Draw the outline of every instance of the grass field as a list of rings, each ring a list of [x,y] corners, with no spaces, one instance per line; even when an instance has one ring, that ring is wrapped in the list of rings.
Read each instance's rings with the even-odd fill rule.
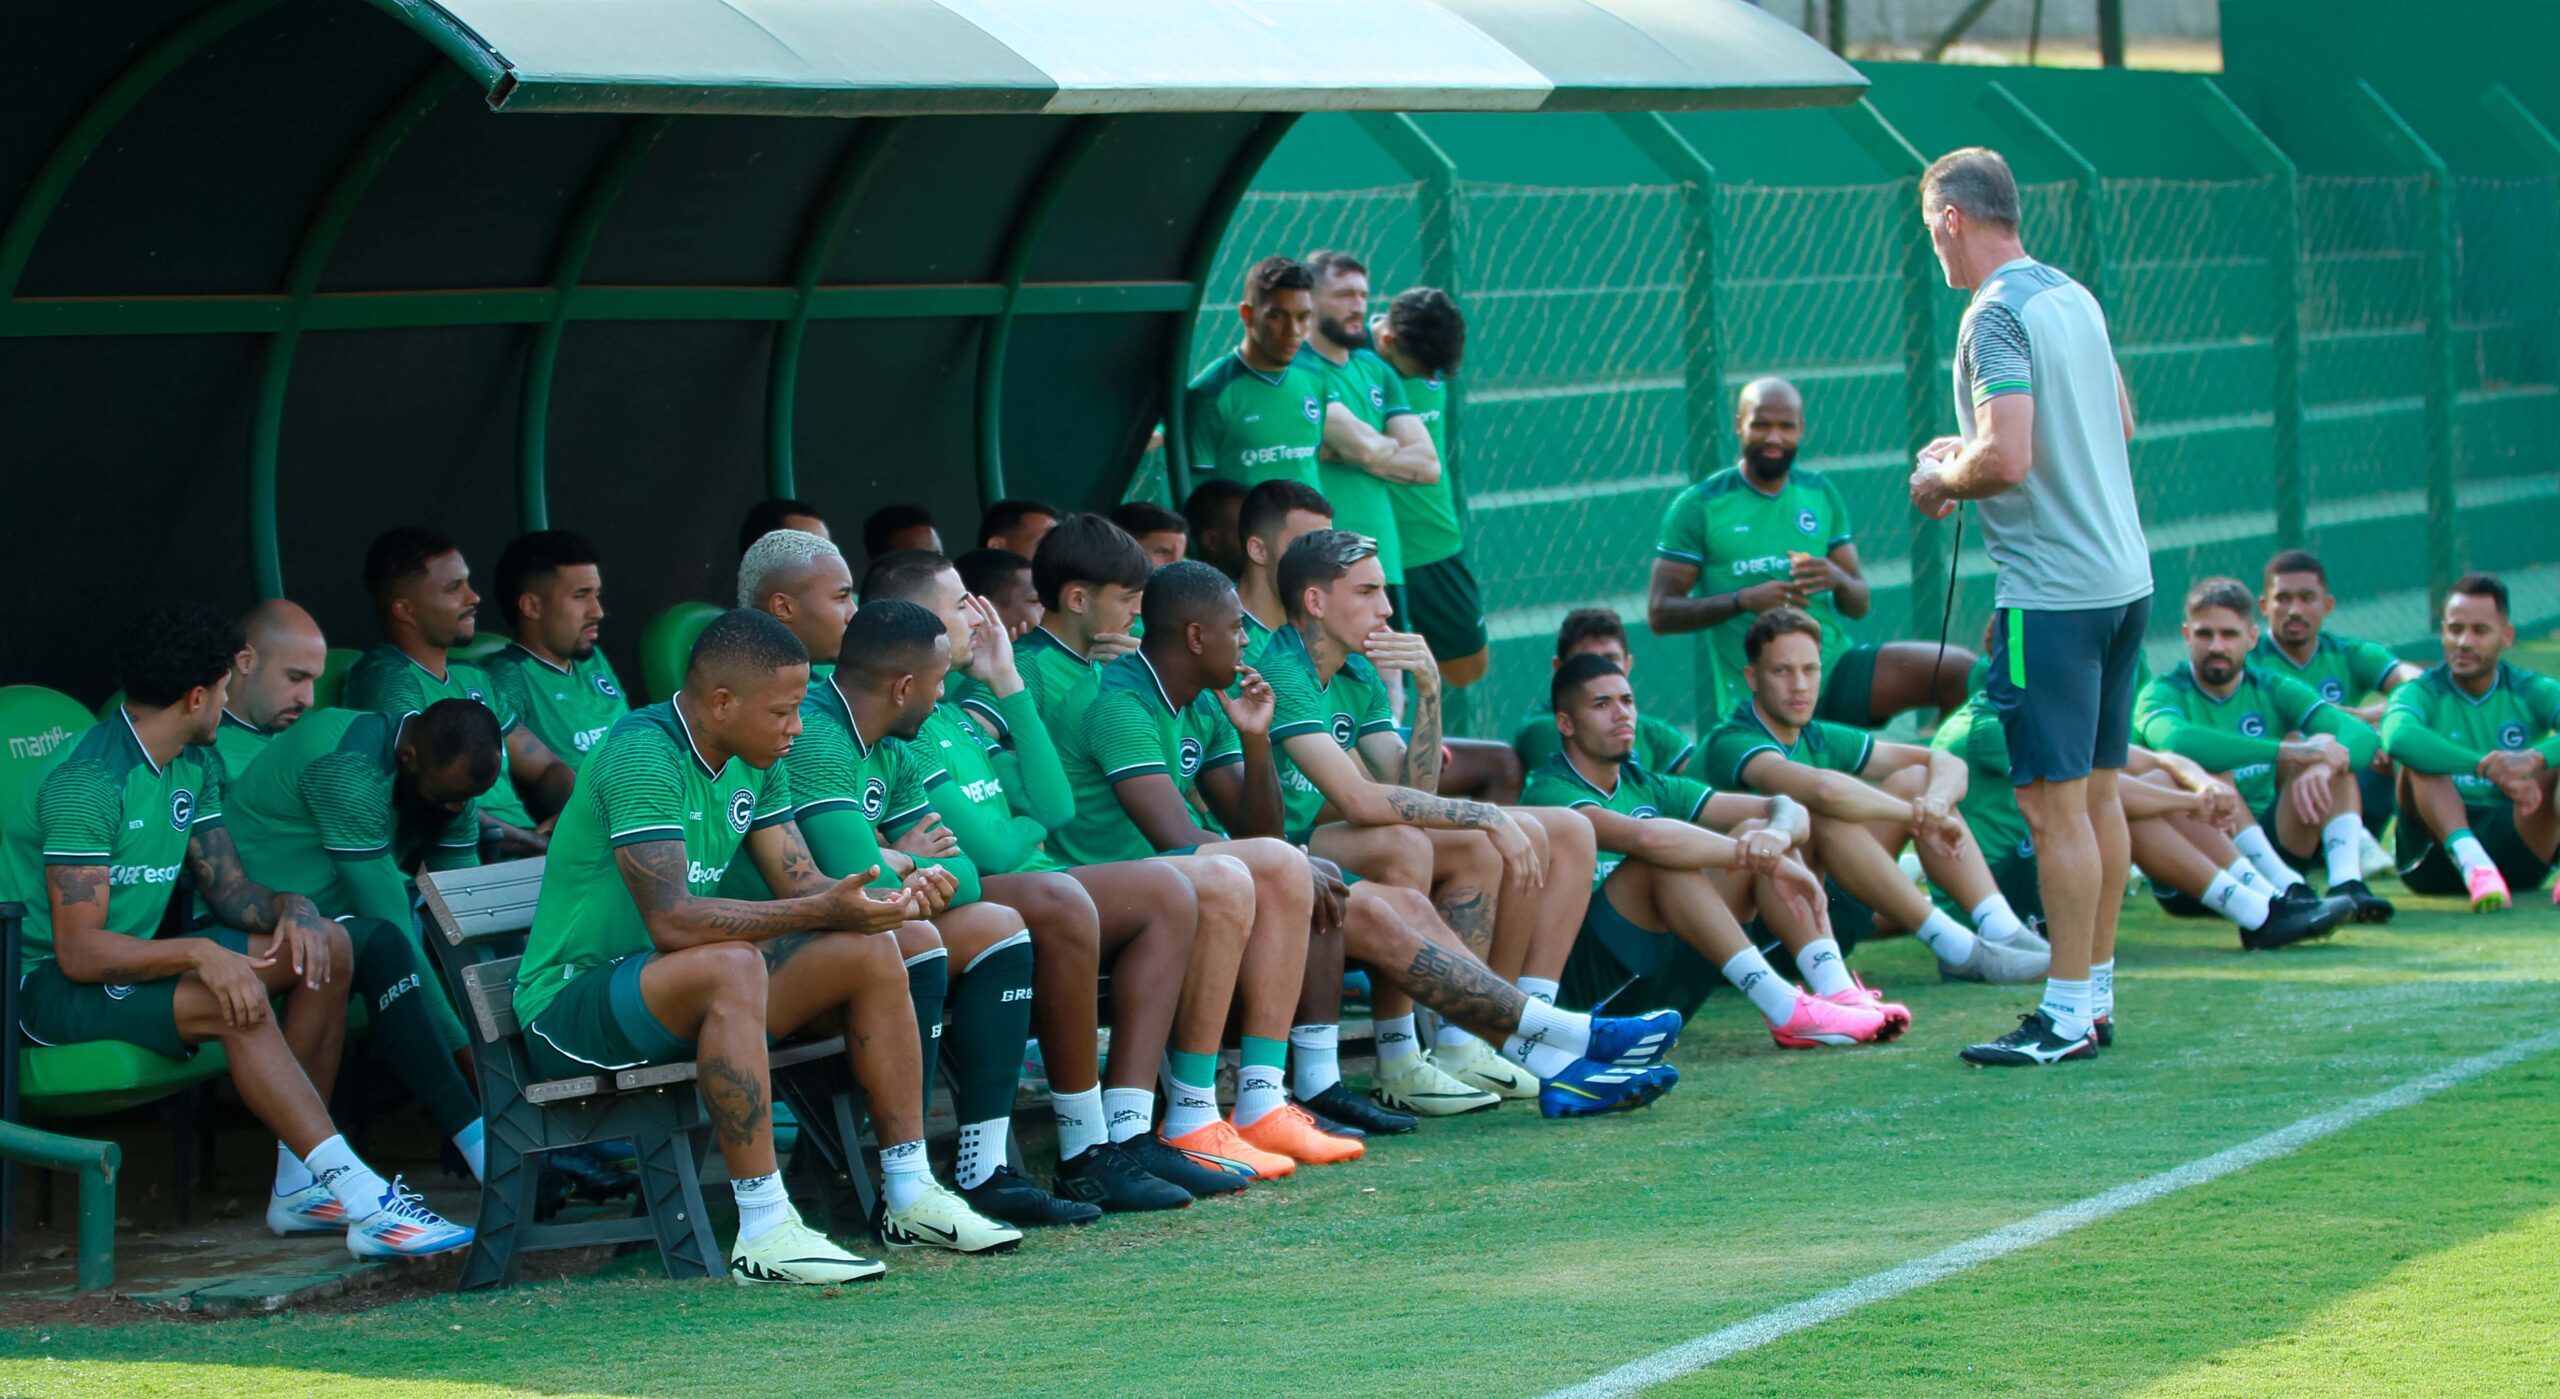
[[[838,1297],[661,1281],[631,1257],[594,1279],[320,1317],[0,1333],[0,1392],[120,1396],[168,1393],[838,1394],[854,1390],[991,1393],[1543,1392],[2056,1206],[2207,1154],[2549,1028],[2560,969],[2560,915],[2539,895],[2497,919],[2416,900],[2398,923],[2275,955],[2240,955],[2227,929],[2129,910],[2117,1050],[2097,1062],[2008,1076],[1963,1068],[1954,1048],[2004,1025],[2024,993],[1937,983],[1908,939],[1861,952],[1865,974],[1912,1003],[1919,1022],[1896,1046],[1805,1055],[1776,1052],[1738,996],[1713,999],[1679,1052],[1683,1087],[1653,1111],[1565,1125],[1511,1107],[1377,1144],[1368,1160],[1171,1216],[1116,1219],[1002,1259],[897,1258],[887,1281]],[[2553,1384],[2554,1247],[2560,1244],[2560,1055],[2532,1059],[2266,1163],[1721,1363],[1676,1388],[1714,1394],[2527,1392]]]

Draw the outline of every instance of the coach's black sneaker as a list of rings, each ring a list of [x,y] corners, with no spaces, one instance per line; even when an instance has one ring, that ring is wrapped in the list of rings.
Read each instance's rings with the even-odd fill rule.
[[[2094,1057],[2097,1049],[2094,1037],[2087,1033],[2067,1038],[2057,1033],[2053,1022],[2041,1009],[2021,1015],[2019,1028],[1993,1041],[1971,1045],[1961,1051],[1962,1060],[1978,1066],[2045,1066],[2069,1059]]]
[[[1156,1134],[1149,1131],[1118,1145],[1146,1172],[1185,1190],[1197,1199],[1241,1191],[1257,1177],[1245,1172],[1221,1169],[1203,1165]]]
[[[1192,1193],[1182,1186],[1149,1173],[1122,1144],[1106,1143],[1089,1148],[1075,1157],[1061,1162],[1056,1174],[1058,1192],[1111,1213],[1155,1211],[1187,1208],[1193,1201]]]
[[[1356,1138],[1370,1134],[1389,1135],[1410,1134],[1416,1130],[1418,1119],[1415,1115],[1388,1108],[1356,1093],[1338,1081],[1311,1098],[1292,1099],[1317,1118],[1319,1126],[1327,1131]]]
[[[2092,1024],[2092,1036],[2097,1046],[2102,1050],[2112,1048],[2114,1038],[2111,1014],[2094,1017]]]
[[[2331,884],[2328,893],[2330,898],[2347,898],[2354,906],[2352,921],[2364,924],[2382,924],[2391,921],[2396,912],[2395,906],[2389,901],[2373,893],[2361,879]]]
[[[2241,943],[2247,950],[2270,950],[2327,934],[2355,914],[2355,904],[2343,897],[2320,897],[2298,885],[2271,903],[2269,917],[2257,930],[2240,930]]]
[[[1098,1205],[1051,1194],[1008,1165],[998,1165],[988,1179],[977,1186],[961,1189],[958,1193],[971,1209],[987,1218],[1018,1227],[1045,1227],[1085,1224],[1100,1218],[1104,1211]]]

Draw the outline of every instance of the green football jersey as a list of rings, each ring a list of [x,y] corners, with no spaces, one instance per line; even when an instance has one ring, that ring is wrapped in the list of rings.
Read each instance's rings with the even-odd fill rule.
[[[507,709],[511,709],[543,744],[574,770],[580,769],[589,751],[629,709],[629,703],[605,654],[599,648],[564,669],[512,642],[482,663]]]
[[[2218,700],[2204,690],[2186,662],[2173,671],[2152,681],[2139,692],[2132,723],[2139,742],[2150,749],[2180,753],[2214,772],[2228,774],[2250,812],[2265,812],[2274,802],[2278,753],[2286,733],[2328,731],[2344,718],[2348,727],[2370,734],[2372,730],[2333,709],[2308,683],[2245,665],[2230,696]],[[2373,751],[2368,741],[2358,765]],[[2344,735],[2353,754],[2356,744],[2352,735]]]
[[[214,747],[224,764],[226,778],[236,782],[277,735],[258,728],[226,709],[222,713]]]
[[[1639,713],[1631,760],[1648,772],[1668,775],[1681,773],[1696,749],[1696,742],[1670,722]],[[1552,705],[1541,701],[1526,713],[1511,742],[1526,771],[1533,772],[1559,757],[1563,743],[1556,729]]]
[[[2313,655],[2307,663],[2297,665],[2276,643],[2272,634],[2263,632],[2248,662],[2272,675],[2284,676],[2306,682],[2324,699],[2333,704],[2352,705],[2380,689],[2382,681],[2400,661],[2393,651],[2379,643],[2323,632],[2317,636]]]
[[[1675,494],[1663,517],[1655,556],[1697,567],[1700,573],[1691,595],[1708,596],[1736,591],[1790,575],[1790,552],[1821,556],[1853,540],[1848,515],[1839,488],[1819,472],[1795,467],[1774,497],[1761,492],[1739,466],[1725,469]],[[1746,610],[1708,630],[1720,709],[1745,699],[1743,638],[1757,617]],[[1803,608],[1822,626],[1821,653],[1826,669],[1848,645],[1832,592],[1811,595]]]
[[[1742,769],[1760,752],[1775,752],[1787,760],[1813,768],[1856,774],[1866,766],[1877,742],[1872,732],[1815,718],[1806,724],[1793,743],[1782,742],[1771,730],[1750,700],[1745,699],[1734,708],[1726,721],[1706,738],[1701,776],[1728,790],[1756,790],[1742,777]]]
[[[457,814],[403,810],[393,799],[398,772],[395,750],[405,719],[370,711],[325,709],[310,711],[270,742],[263,757],[226,785],[227,822],[247,876],[267,888],[307,895],[327,917],[368,916],[406,926],[410,919],[409,886],[403,870],[460,868],[478,864],[479,828],[475,805],[467,802]]]
[[[1334,507],[1334,527],[1374,537],[1386,583],[1399,584],[1404,580],[1404,557],[1391,484],[1351,464],[1319,461],[1318,487]],[[1371,349],[1353,350],[1344,364],[1334,365],[1309,344],[1302,345],[1296,360],[1324,385],[1326,402],[1341,402],[1362,422],[1383,433],[1388,419],[1413,412],[1405,398],[1402,378]]]
[[[688,862],[687,889],[698,898],[715,896],[751,830],[792,819],[793,805],[785,763],[758,771],[732,755],[716,772],[705,763],[675,700],[641,708],[619,721],[596,748],[552,834],[537,908],[517,976],[515,1002],[520,1020],[530,1022],[541,1014],[568,981],[592,968],[653,947],[648,929],[621,875],[615,851],[623,845],[680,840]]]
[[[1297,361],[1272,375],[1246,365],[1239,352],[1230,350],[1201,371],[1186,389],[1186,438],[1195,472],[1229,477],[1248,487],[1270,479],[1285,478],[1319,486],[1317,456],[1322,437],[1325,397],[1324,381]]]
[[[1203,691],[1184,706],[1174,706],[1152,662],[1140,651],[1103,666],[1096,696],[1083,712],[1075,735],[1054,734],[1074,797],[1075,815],[1054,839],[1060,857],[1076,865],[1142,859],[1158,853],[1118,800],[1115,789],[1120,782],[1152,774],[1166,775],[1186,795],[1203,771],[1243,762],[1241,740],[1215,695]]]
[[[1969,784],[1959,810],[1989,861],[2034,857],[2032,836],[2015,797],[2008,746],[2000,721],[1985,695],[1977,690],[1966,703],[1945,716],[1931,742],[1931,748],[1961,757],[1969,767]]]
[[[1329,682],[1318,683],[1316,665],[1298,628],[1293,626],[1277,630],[1252,662],[1273,690],[1275,706],[1270,735],[1282,791],[1286,835],[1294,843],[1302,843],[1313,830],[1325,802],[1324,794],[1288,758],[1285,745],[1296,736],[1326,734],[1357,764],[1361,762],[1356,743],[1365,736],[1394,729],[1386,692],[1377,673],[1364,656],[1348,656]]]
[[[880,865],[875,887],[899,884],[881,858],[880,832],[894,841],[929,813],[924,771],[905,742],[892,739],[866,741],[838,686],[831,679],[810,685],[801,707],[802,729],[787,758],[796,819],[819,871],[836,878]],[[763,900],[774,896],[751,861],[732,862],[722,891],[728,897]]]
[[[448,658],[445,676],[438,677],[393,644],[385,641],[368,650],[347,670],[342,700],[345,707],[397,715],[419,711],[447,698],[466,698],[488,705],[499,721],[502,735],[512,734],[522,720],[480,665]],[[535,824],[512,784],[511,765],[502,747],[499,779],[478,802],[479,811],[495,820],[527,829]]]
[[[2414,771],[2451,775],[2466,807],[2499,808],[2510,804],[2503,792],[2472,770],[2491,752],[2536,749],[2551,766],[2560,766],[2560,680],[2501,661],[2489,691],[2475,698],[2462,690],[2442,663],[2392,691],[2386,710],[2383,731],[2391,756]]]
[[[1439,378],[1398,376],[1408,405],[1427,430],[1444,464],[1440,478],[1430,485],[1388,484],[1406,569],[1417,568],[1455,556],[1464,549],[1464,539],[1450,475],[1446,435],[1447,384]]]
[[[1561,755],[1531,772],[1522,792],[1524,806],[1592,807],[1637,819],[1669,819],[1696,822],[1714,789],[1690,778],[1657,774],[1632,761],[1619,765],[1613,790],[1605,790],[1586,777]],[[1595,891],[1622,862],[1626,853],[1600,847],[1594,880]]]
[[[1002,747],[962,707],[947,701],[936,708],[909,746],[925,773],[925,789],[932,806],[960,842],[962,851],[983,875],[1062,870],[1067,866],[1041,848],[1051,834],[1038,820],[1017,812],[996,761]]]
[[[122,709],[53,750],[36,776],[30,777],[0,823],[0,899],[23,903],[22,969],[51,958],[53,943],[50,894],[44,871],[51,865],[106,866],[109,872],[108,931],[145,938],[156,935],[182,869],[190,833],[223,823],[223,761],[211,745],[188,745],[163,766],[153,760]]]

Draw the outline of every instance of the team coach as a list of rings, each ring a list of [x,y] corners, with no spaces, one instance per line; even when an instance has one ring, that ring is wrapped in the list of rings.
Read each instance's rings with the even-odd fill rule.
[[[2033,837],[2053,956],[2045,996],[2014,1032],[1962,1052],[1975,1065],[2036,1066],[2089,1056],[2112,1040],[2114,940],[2130,859],[2129,835],[2117,795],[2117,774],[2126,761],[2136,673],[2153,584],[2127,459],[2133,418],[2099,304],[2083,286],[2024,252],[2016,180],[1998,153],[1971,147],[1934,161],[1920,183],[1923,216],[1949,285],[1973,293],[1961,323],[1952,377],[1961,436],[1938,439],[1923,450],[1909,485],[1914,507],[1935,520],[1972,499],[1998,576],[1988,696],[2002,723],[2020,806]]]

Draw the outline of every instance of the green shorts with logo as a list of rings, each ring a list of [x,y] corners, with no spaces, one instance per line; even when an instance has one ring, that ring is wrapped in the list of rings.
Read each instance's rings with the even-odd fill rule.
[[[2467,892],[2461,868],[2441,842],[2414,813],[2402,813],[2395,830],[2394,857],[2401,881],[2414,894],[2459,897]],[[2554,861],[2535,852],[2516,830],[2511,807],[2465,808],[2469,827],[2508,884],[2511,892],[2519,895],[2540,889],[2550,876]]]
[[[1873,685],[1881,644],[1870,643],[1850,647],[1825,666],[1822,688],[1814,715],[1817,719],[1862,728],[1873,728],[1878,721],[1873,711]]]
[[[1559,980],[1558,1003],[1563,1008],[1605,1014],[1627,1015],[1668,1008],[1689,1017],[1723,981],[1719,970],[1674,934],[1642,928],[1617,911],[1601,890],[1595,890],[1586,917]]]
[[[173,976],[135,984],[113,985],[72,981],[54,960],[46,960],[22,975],[20,998],[20,1029],[36,1045],[59,1046],[102,1040],[124,1041],[175,1060],[189,1059],[195,1050],[180,1038],[174,1012],[174,996],[181,978]],[[226,949],[246,955],[251,935],[236,929],[208,924],[179,935],[211,938]]]
[[[1420,634],[1426,641],[1433,656],[1443,664],[1477,654],[1489,646],[1489,634],[1479,585],[1463,553],[1425,565],[1407,567],[1405,580],[1394,600],[1401,628]]]
[[[582,973],[560,988],[551,1004],[526,1028],[525,1040],[537,1070],[553,1079],[694,1058],[695,1045],[664,1026],[645,1004],[640,984],[642,969],[657,953],[634,953]]]

